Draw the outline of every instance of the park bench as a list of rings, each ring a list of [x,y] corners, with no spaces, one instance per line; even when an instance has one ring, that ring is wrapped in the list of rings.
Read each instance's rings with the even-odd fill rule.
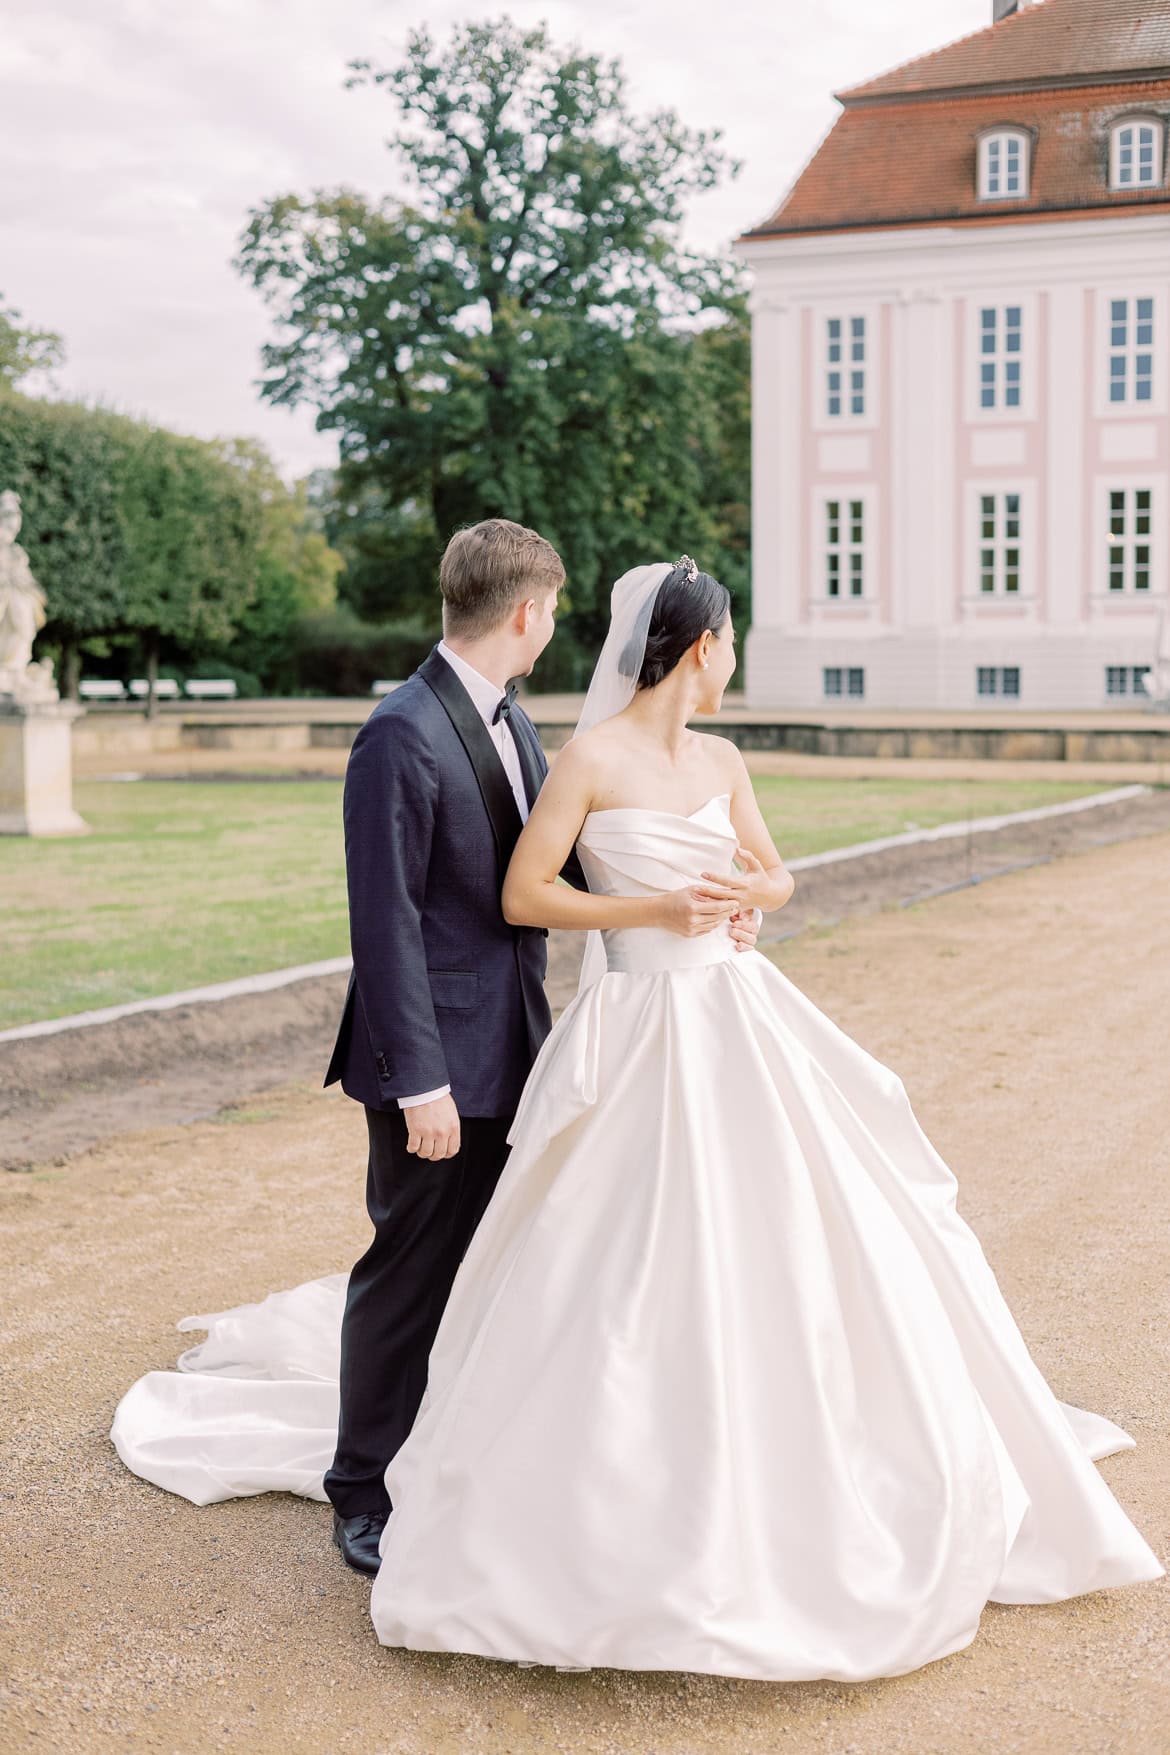
[[[401,685],[401,679],[395,680],[377,680],[372,683],[370,693],[376,696],[385,696]]]
[[[189,679],[185,685],[185,692],[190,699],[201,700],[235,699],[237,695],[237,685],[233,679]]]
[[[123,700],[127,697],[124,686],[120,681],[99,679],[82,679],[79,684],[79,697],[84,700]]]
[[[159,678],[155,684],[155,696],[159,699],[177,699],[180,693],[178,683],[172,678]],[[145,699],[150,691],[147,679],[131,679],[129,686],[130,694],[137,699]]]

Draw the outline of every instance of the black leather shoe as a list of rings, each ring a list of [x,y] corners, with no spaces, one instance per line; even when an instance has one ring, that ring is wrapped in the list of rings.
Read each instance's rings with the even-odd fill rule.
[[[379,1541],[389,1514],[375,1513],[360,1514],[349,1518],[342,1518],[335,1508],[333,1515],[333,1541],[350,1567],[371,1576],[376,1575],[380,1567]]]

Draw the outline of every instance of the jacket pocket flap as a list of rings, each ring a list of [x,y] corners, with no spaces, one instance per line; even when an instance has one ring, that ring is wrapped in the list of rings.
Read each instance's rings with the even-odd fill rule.
[[[428,978],[433,1003],[436,1007],[467,1008],[474,1006],[478,998],[478,973],[474,971],[456,971],[428,969]]]

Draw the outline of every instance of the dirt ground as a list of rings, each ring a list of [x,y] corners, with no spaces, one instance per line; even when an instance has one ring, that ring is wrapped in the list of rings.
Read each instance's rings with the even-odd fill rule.
[[[866,1684],[769,1684],[611,1672],[565,1675],[379,1648],[367,1621],[368,1582],[346,1569],[329,1541],[329,1507],[279,1494],[198,1509],[129,1475],[107,1441],[117,1397],[144,1370],[169,1367],[189,1341],[173,1324],[348,1265],[366,1245],[362,1113],[338,1094],[319,1091],[315,1070],[215,1114],[109,1136],[93,1148],[0,1177],[0,1263],[9,1314],[0,1343],[0,1483],[4,1556],[0,1580],[0,1748],[5,1754],[318,1755],[626,1755],[814,1755],[1166,1755],[1170,1747],[1170,1580],[1037,1608],[989,1605],[973,1646],[909,1676]],[[1170,833],[1165,830],[918,902],[815,927],[773,949],[780,966],[836,1021],[903,1076],[920,1119],[961,1180],[961,1209],[976,1229],[1039,1364],[1060,1397],[1117,1419],[1138,1443],[1100,1468],[1159,1555],[1170,1550],[1170,1384],[1165,1368],[1170,1248],[1166,998],[1170,969]]]
[[[319,1082],[327,1062],[348,978],[340,976],[308,981],[260,995],[137,1015],[109,1025],[0,1045],[0,1170],[65,1158],[129,1129],[191,1122],[290,1081]],[[778,939],[824,930],[841,920],[929,897],[966,882],[981,882],[1025,866],[1106,844],[1170,830],[1170,788],[1138,798],[979,835],[903,847],[801,872],[792,902],[765,922],[765,938]],[[550,940],[549,994],[556,1012],[575,990],[580,956],[579,936],[554,934]]]

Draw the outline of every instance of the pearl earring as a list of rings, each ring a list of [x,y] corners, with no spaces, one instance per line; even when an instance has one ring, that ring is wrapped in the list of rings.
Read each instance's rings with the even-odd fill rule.
[[[709,667],[708,662],[709,661],[703,660],[701,666],[703,669],[707,669]]]

